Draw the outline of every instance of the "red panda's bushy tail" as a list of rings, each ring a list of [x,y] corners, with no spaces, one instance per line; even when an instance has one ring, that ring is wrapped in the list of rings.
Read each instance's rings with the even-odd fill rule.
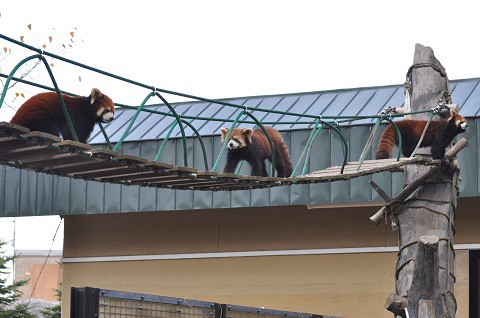
[[[396,131],[392,124],[389,124],[382,134],[377,148],[376,159],[387,159],[391,157],[391,155],[393,147],[396,143],[397,138],[396,137]]]
[[[279,146],[283,158],[284,166],[284,174],[287,179],[291,175],[293,171],[293,167],[291,162],[291,158],[289,152],[289,151],[285,143],[286,142],[281,142]]]

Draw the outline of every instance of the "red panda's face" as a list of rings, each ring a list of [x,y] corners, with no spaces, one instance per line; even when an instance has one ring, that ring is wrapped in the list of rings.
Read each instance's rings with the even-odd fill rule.
[[[104,123],[108,123],[114,120],[114,113],[115,109],[113,101],[107,96],[102,93],[97,88],[92,89],[90,104],[94,107],[95,115],[97,116],[98,120]]]
[[[455,110],[451,109],[450,112],[450,116],[448,120],[451,121],[453,120],[456,127],[462,131],[463,133],[467,128],[468,126],[467,121],[464,117],[458,114]]]
[[[243,129],[237,128],[233,130],[231,135],[227,144],[227,148],[231,150],[239,149],[242,148],[246,147],[250,142],[251,144],[251,136],[253,132],[254,131],[250,128]],[[226,141],[225,140],[229,132],[229,129],[223,128],[221,128],[221,135],[222,133],[221,139],[222,143]]]

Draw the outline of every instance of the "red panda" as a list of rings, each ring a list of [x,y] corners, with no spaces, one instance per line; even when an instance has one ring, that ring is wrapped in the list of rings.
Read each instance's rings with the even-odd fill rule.
[[[227,162],[223,172],[228,173],[233,173],[241,160],[247,161],[251,167],[251,175],[267,177],[268,173],[266,168],[265,159],[271,160],[271,149],[267,138],[261,128],[253,129],[249,128],[243,129],[237,128],[233,130],[227,145]],[[265,128],[271,138],[275,151],[275,166],[277,173],[277,177],[290,177],[293,170],[288,149],[280,133],[274,128],[266,126]],[[223,144],[229,132],[229,129],[221,128],[221,139]]]
[[[74,140],[61,107],[59,98],[55,92],[45,92],[33,96],[24,103],[18,110],[10,122],[28,128],[33,131],[39,131],[58,136],[62,136],[64,140]],[[80,142],[86,143],[94,127],[94,123],[101,122],[106,123],[111,122],[114,118],[114,102],[95,87],[91,92],[90,96],[84,97],[80,96],[74,97],[62,94],[76,133]]]
[[[466,119],[457,113],[454,109],[450,109],[450,116],[447,120],[431,121],[420,147],[427,147],[431,146],[432,159],[440,159],[444,157],[445,149],[452,141],[456,135],[465,131],[468,125]],[[402,140],[402,152],[405,157],[409,157],[413,152],[425,128],[427,121],[423,120],[404,120],[395,122],[401,134]],[[377,148],[376,159],[385,159],[391,157],[392,149],[394,144],[398,146],[398,139],[396,131],[393,125],[389,124],[382,134]]]

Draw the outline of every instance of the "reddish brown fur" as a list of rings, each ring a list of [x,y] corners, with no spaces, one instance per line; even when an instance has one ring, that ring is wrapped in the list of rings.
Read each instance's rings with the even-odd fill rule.
[[[464,131],[457,126],[458,122],[466,122],[465,118],[455,112],[451,116],[448,120],[431,121],[420,147],[427,147],[432,146],[432,158],[437,159],[443,157],[445,148],[453,139],[457,134]],[[423,120],[403,120],[396,123],[402,137],[402,152],[405,157],[409,157],[413,152],[425,128],[427,121]],[[377,149],[376,159],[383,159],[390,158],[392,154],[393,145],[398,145],[398,139],[396,131],[393,125],[389,124],[382,134]]]
[[[35,95],[26,101],[18,110],[10,122],[30,129],[44,132],[59,136],[62,135],[64,139],[73,139],[62,110],[59,98],[55,92],[48,92]],[[62,95],[73,123],[76,132],[80,142],[86,142],[92,131],[95,123],[102,121],[96,116],[96,112],[101,108],[114,112],[114,105],[111,99],[99,91],[94,89],[91,94],[99,93],[99,96],[94,95],[95,101],[91,104],[92,95],[85,97],[80,96],[76,97],[72,97],[67,95]]]
[[[271,149],[267,138],[261,128],[258,128],[253,130],[236,128],[232,132],[230,140],[238,140],[242,143],[245,143],[245,146],[237,149],[228,149],[227,163],[224,172],[229,173],[233,173],[240,160],[246,160],[252,167],[252,175],[257,176],[268,176],[264,160],[272,160]],[[278,177],[289,177],[293,170],[289,152],[283,138],[277,130],[268,126],[264,126],[269,135],[273,144],[275,150],[276,168]],[[222,129],[222,142],[228,133],[228,129]]]

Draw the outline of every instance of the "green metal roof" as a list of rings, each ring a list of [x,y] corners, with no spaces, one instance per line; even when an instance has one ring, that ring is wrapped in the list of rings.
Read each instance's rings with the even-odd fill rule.
[[[404,100],[404,92],[403,85],[390,85],[385,86],[323,91],[289,94],[232,98],[220,100],[235,104],[287,112],[293,112],[317,116],[355,116],[374,115],[380,112],[386,106],[402,107]],[[168,131],[169,125],[173,123],[174,118],[150,113],[142,112],[139,116],[125,141],[137,141],[152,140],[163,138]],[[462,107],[461,111],[464,116],[476,116],[480,111],[480,78],[451,81],[452,99]],[[185,116],[211,117],[234,119],[240,110],[235,108],[213,103],[201,102],[183,102],[172,104],[176,112]],[[272,126],[280,130],[303,129],[312,128],[314,120],[288,115],[251,111],[262,122],[278,122]],[[116,120],[105,126],[106,131],[112,142],[116,142],[122,135],[135,110],[118,108],[116,112]],[[189,120],[202,135],[218,134],[220,127],[231,125],[227,123],[215,121],[195,120]],[[98,128],[91,134],[90,143],[95,144],[101,144],[106,141]],[[146,108],[167,112],[168,108],[164,105],[153,105]],[[311,120],[312,124],[281,124],[287,122],[304,122]],[[177,126],[171,136],[180,137],[180,130]],[[372,119],[364,119],[354,123],[369,123],[375,121]],[[186,129],[187,134],[193,135],[190,130]],[[247,127],[252,125],[245,124],[241,126]]]

